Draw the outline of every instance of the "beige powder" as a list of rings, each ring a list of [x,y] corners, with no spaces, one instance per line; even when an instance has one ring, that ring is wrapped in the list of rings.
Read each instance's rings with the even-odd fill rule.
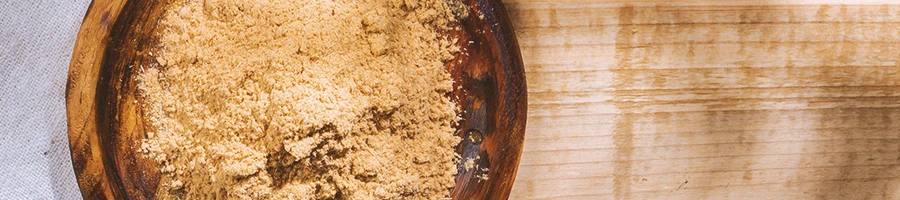
[[[157,196],[162,199],[438,199],[447,196],[454,183],[456,155],[453,148],[459,141],[451,126],[457,121],[455,106],[445,95],[452,90],[452,80],[443,66],[458,49],[451,40],[441,37],[439,30],[448,28],[454,17],[450,5],[443,0],[357,0],[317,1],[239,0],[191,0],[171,4],[162,21],[161,45],[163,49],[156,53],[158,66],[143,69],[138,76],[140,90],[145,100],[144,110],[154,130],[143,143],[140,151],[162,165],[163,178]]]

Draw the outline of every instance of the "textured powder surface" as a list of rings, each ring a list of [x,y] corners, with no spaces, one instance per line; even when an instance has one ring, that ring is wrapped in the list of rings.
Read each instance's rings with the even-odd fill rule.
[[[452,39],[444,38],[439,33],[454,21],[452,6],[443,0],[352,0],[323,1],[191,0],[171,4],[161,23],[161,50],[154,52],[159,65],[142,69],[138,76],[140,90],[145,100],[144,111],[149,119],[151,130],[140,151],[159,163],[164,172],[157,198],[166,199],[437,199],[446,197],[453,186],[457,159],[453,148],[461,140],[453,135],[456,121],[455,106],[445,95],[452,90],[452,81],[444,66],[458,49]]]

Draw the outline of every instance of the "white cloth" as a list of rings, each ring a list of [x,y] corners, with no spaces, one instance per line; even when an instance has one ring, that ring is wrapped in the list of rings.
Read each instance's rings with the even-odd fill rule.
[[[0,199],[81,199],[70,158],[67,136],[65,104],[64,94],[68,68],[77,33],[91,0],[0,0]]]

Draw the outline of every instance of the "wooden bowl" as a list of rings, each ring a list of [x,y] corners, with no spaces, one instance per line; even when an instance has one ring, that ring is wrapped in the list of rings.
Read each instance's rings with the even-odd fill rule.
[[[66,95],[67,101],[68,133],[74,168],[82,194],[85,199],[154,199],[160,176],[156,163],[135,152],[145,136],[145,123],[140,107],[142,100],[135,90],[134,71],[140,66],[151,62],[150,50],[157,48],[154,32],[166,4],[166,0],[94,0],[91,5],[80,29],[70,66]],[[457,135],[465,139],[455,150],[464,158],[480,157],[475,161],[479,167],[488,167],[487,171],[461,169],[456,178],[457,185],[449,193],[455,199],[507,199],[514,181],[524,138],[527,106],[524,70],[515,35],[505,9],[500,0],[465,0],[470,13],[459,25],[461,30],[445,33],[460,38],[459,43],[464,49],[447,67],[455,81],[452,95],[458,98],[463,120],[458,127]],[[487,173],[488,180],[476,178]]]

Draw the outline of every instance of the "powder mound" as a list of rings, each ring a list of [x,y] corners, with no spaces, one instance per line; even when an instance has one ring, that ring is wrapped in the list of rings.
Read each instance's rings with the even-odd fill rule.
[[[171,3],[161,22],[160,42],[162,49],[155,53],[158,66],[147,68],[138,74],[139,88],[145,102],[143,109],[152,130],[142,142],[140,152],[157,162],[163,174],[157,197],[161,199],[438,199],[446,197],[454,184],[456,154],[452,148],[459,143],[452,126],[458,119],[454,105],[445,95],[452,90],[452,80],[444,65],[458,50],[454,41],[443,37],[440,33],[454,23],[453,5],[443,0],[346,0],[324,1],[238,0],[189,0]]]

